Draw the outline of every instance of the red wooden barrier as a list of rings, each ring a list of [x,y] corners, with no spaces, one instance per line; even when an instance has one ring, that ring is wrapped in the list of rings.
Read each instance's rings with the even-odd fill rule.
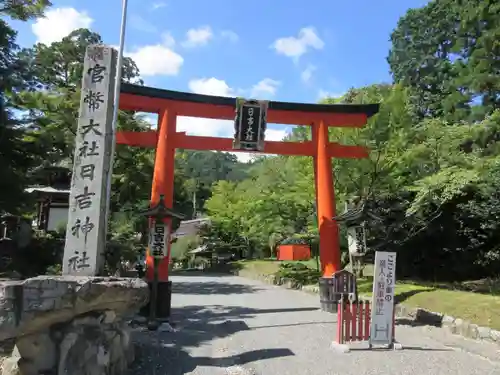
[[[342,345],[351,342],[369,341],[370,335],[371,309],[371,305],[370,301],[365,301],[345,302],[341,301],[338,305],[337,332],[335,343]],[[395,316],[393,313],[393,318],[392,341],[395,342]]]

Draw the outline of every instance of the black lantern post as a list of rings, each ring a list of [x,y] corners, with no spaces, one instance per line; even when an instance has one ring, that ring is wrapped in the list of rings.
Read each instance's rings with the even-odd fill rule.
[[[362,274],[363,262],[367,249],[366,242],[366,231],[365,224],[368,219],[375,220],[381,220],[367,209],[366,203],[361,203],[360,198],[355,197],[350,204],[346,204],[346,211],[334,218],[339,224],[344,225],[347,231],[349,258],[351,264],[352,272],[361,278]]]
[[[361,270],[363,259],[366,253],[365,226],[366,219],[378,219],[375,215],[368,211],[366,204],[358,198],[354,198],[350,208],[343,213],[333,218],[337,223],[345,226],[348,232],[350,261],[353,268],[353,273],[344,269],[336,272],[330,277],[324,277],[320,278],[319,283],[320,301],[322,310],[330,312],[336,312],[339,300],[347,300],[349,296],[353,296],[355,301],[358,298],[356,277],[354,271]],[[359,265],[359,267],[355,266],[355,263]]]
[[[167,311],[162,311],[158,315],[158,291],[159,287],[158,272],[158,268],[160,263],[164,258],[169,256],[168,249],[171,235],[179,226],[181,221],[185,216],[175,212],[165,206],[164,200],[164,196],[160,194],[160,198],[157,204],[142,212],[141,214],[150,219],[149,246],[149,251],[154,260],[153,265],[153,280],[151,286],[151,295],[149,307],[149,320],[148,327],[155,330],[158,326],[157,318],[168,318],[170,313],[171,297],[171,282],[166,280],[167,294],[165,297],[168,304]],[[171,218],[171,226],[164,222],[166,218]]]

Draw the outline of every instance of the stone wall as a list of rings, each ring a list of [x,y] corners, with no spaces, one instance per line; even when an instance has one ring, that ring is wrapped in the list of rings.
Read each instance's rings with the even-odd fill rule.
[[[134,357],[128,326],[124,320],[148,302],[149,290],[147,284],[140,279],[63,276],[59,277],[42,276],[21,281],[0,281],[0,349],[1,375],[54,375],[58,374],[85,375],[109,375],[122,374]]]

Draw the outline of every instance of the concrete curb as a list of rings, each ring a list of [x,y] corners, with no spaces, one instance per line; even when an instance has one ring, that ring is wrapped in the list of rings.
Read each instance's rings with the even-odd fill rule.
[[[446,315],[436,312],[432,312],[422,308],[415,308],[406,306],[399,303],[396,307],[396,316],[400,319],[409,321],[408,324],[415,326],[434,326],[446,330],[450,333],[472,339],[494,343],[500,346],[500,331],[495,330],[488,327],[482,327],[465,320]],[[319,287],[316,285],[302,285],[294,280],[279,277],[275,275],[269,275],[257,274],[244,270],[234,272],[234,274],[240,276],[291,289],[300,290],[312,294],[319,294]],[[371,299],[366,296],[359,296],[363,299]]]

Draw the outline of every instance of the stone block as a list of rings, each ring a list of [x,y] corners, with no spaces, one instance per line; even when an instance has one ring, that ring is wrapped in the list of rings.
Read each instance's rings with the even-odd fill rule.
[[[87,277],[67,276],[40,276],[22,281],[14,281],[0,282],[0,305],[12,303],[12,310],[10,315],[0,314],[0,341],[22,334],[28,334],[39,331],[51,325],[67,321],[78,315],[84,314],[91,311],[113,311],[117,314],[121,314],[127,311],[133,311],[147,303],[149,296],[147,285],[143,280],[122,278]]]
[[[491,329],[488,327],[483,327],[479,326],[478,329],[478,338],[482,340],[490,340]]]
[[[457,323],[457,333],[465,337],[467,337],[469,329],[470,323],[470,322],[465,320],[461,320],[460,324]]]
[[[464,319],[456,318],[451,329],[451,332],[454,334],[460,334],[461,328],[464,321],[462,320]]]
[[[38,375],[35,367],[30,363],[26,361],[19,357],[12,356],[3,360],[1,370],[1,375]]]
[[[490,335],[490,339],[495,342],[499,342],[500,344],[500,331],[495,330],[491,330]]]
[[[407,317],[408,313],[408,309],[403,305],[399,304],[395,306],[396,310],[395,315],[399,317]]]
[[[451,316],[445,315],[443,315],[441,324],[445,327],[448,327],[453,325],[455,321],[455,318]]]
[[[417,313],[416,312],[415,320],[426,325],[441,326],[443,317],[443,315],[439,313],[433,312],[423,309],[418,308]]]
[[[57,360],[57,352],[56,343],[53,341],[48,332],[36,334],[21,337],[16,341],[16,345],[12,356],[18,356],[31,363],[38,373],[42,373],[50,370],[56,366]]]
[[[465,336],[466,337],[473,339],[477,339],[479,337],[479,333],[478,330],[479,326],[471,323],[469,326]]]
[[[0,311],[0,347],[4,348],[11,347],[10,352],[3,350],[4,359],[0,375],[38,375],[46,373],[72,374],[115,375],[122,374],[134,356],[128,325],[123,321],[124,317],[141,308],[149,299],[149,288],[143,280],[116,278],[63,276],[59,277],[42,276],[31,279],[12,282],[0,282],[0,306],[12,306],[12,311]],[[12,341],[16,344],[8,345]]]
[[[102,323],[106,324],[110,324],[116,321],[117,317],[117,315],[114,311],[110,310],[103,312]]]

